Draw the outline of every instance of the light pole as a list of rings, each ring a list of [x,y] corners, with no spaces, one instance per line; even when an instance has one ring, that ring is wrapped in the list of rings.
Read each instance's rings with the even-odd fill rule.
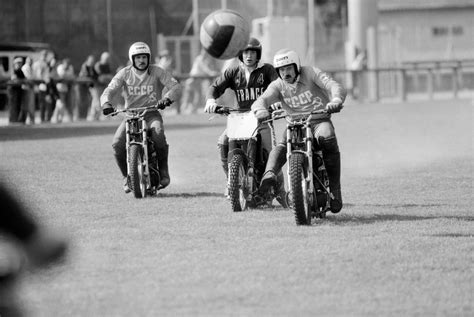
[[[113,55],[113,46],[112,27],[112,5],[111,0],[107,0],[106,4],[107,18],[107,34],[108,50],[109,54]]]

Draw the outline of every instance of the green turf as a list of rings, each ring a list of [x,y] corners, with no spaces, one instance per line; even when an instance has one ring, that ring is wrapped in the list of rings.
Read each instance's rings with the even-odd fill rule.
[[[469,100],[396,104],[349,104],[334,119],[342,153],[342,181],[345,206],[341,212],[311,227],[296,227],[292,212],[279,207],[232,213],[223,195],[225,182],[217,152],[216,139],[225,126],[222,118],[211,121],[204,115],[165,118],[170,149],[171,185],[156,197],[138,200],[121,192],[122,181],[112,156],[110,143],[116,122],[96,123],[79,123],[56,126],[0,128],[1,173],[22,196],[24,201],[46,225],[63,230],[70,236],[72,249],[66,264],[42,273],[24,275],[19,290],[23,303],[32,316],[470,316],[474,315],[473,282],[473,248],[474,236],[472,207],[472,107]]]

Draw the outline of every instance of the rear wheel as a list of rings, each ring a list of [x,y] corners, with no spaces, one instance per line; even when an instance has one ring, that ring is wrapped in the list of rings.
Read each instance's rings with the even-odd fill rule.
[[[229,166],[229,195],[231,202],[233,212],[242,211],[247,208],[247,197],[248,193],[247,184],[247,177],[246,170],[244,164],[244,157],[240,154],[233,154],[231,162]]]
[[[308,185],[305,176],[305,171],[304,167],[305,161],[305,157],[303,153],[294,153],[290,156],[289,165],[290,173],[291,207],[294,211],[295,219],[297,225],[311,225],[311,207],[308,192]]]
[[[143,154],[142,147],[137,144],[132,144],[129,149],[130,161],[130,168],[131,166],[130,175],[130,182],[131,188],[136,198],[141,198],[146,196],[146,187],[145,168],[145,164],[143,158]]]

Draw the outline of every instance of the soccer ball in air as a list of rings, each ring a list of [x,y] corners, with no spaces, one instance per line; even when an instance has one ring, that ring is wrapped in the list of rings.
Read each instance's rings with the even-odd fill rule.
[[[203,22],[200,28],[200,41],[205,50],[212,56],[219,59],[228,59],[236,57],[243,48],[248,44],[250,33],[250,28],[248,22],[238,13],[234,11],[225,9],[215,11],[208,15]]]

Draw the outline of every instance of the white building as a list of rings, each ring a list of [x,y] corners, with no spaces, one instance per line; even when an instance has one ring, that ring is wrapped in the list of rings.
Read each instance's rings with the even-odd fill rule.
[[[395,66],[419,61],[462,60],[474,60],[474,0],[425,0],[421,1],[405,0],[378,0],[379,13],[378,17],[379,43],[379,66]]]

